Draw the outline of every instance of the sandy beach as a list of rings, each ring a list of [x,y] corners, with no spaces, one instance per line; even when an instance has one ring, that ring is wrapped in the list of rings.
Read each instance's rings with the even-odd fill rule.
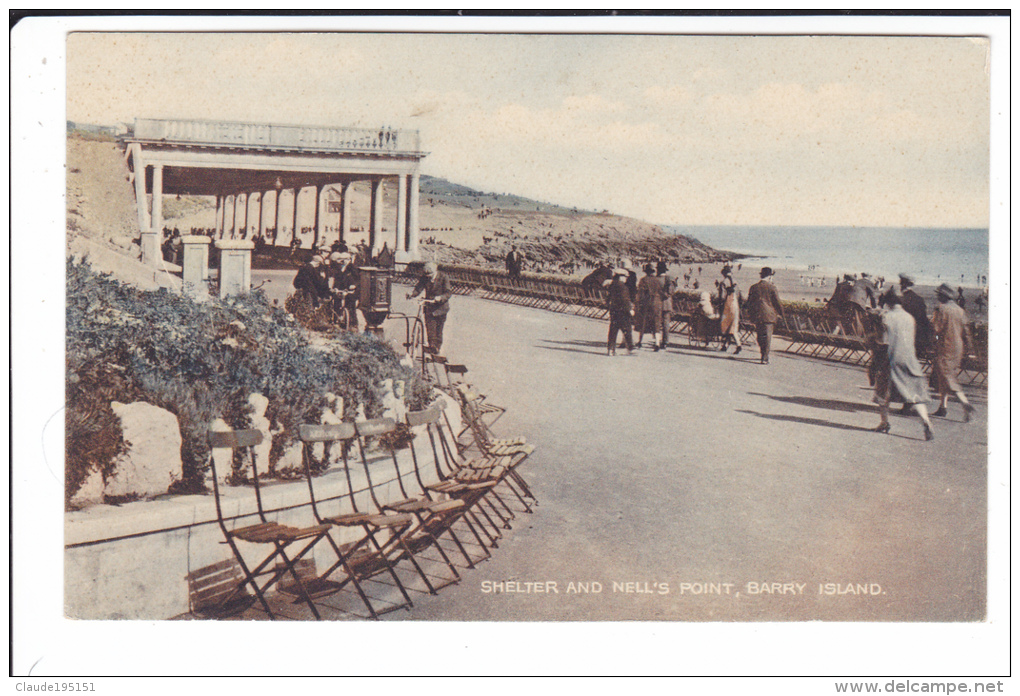
[[[772,279],[782,300],[822,305],[832,296],[836,281],[836,276],[823,276],[799,270],[772,267],[776,274]],[[693,290],[694,279],[699,281],[699,290],[706,289],[715,292],[715,282],[721,278],[721,270],[725,263],[707,263],[703,264],[675,266],[670,269],[672,273],[680,273],[679,289]],[[763,264],[753,258],[732,262],[733,276],[745,297],[748,289],[760,279],[760,270]],[[977,306],[978,290],[974,288],[964,288],[964,294],[967,301],[966,311],[973,320],[987,321],[987,304],[980,311]],[[930,313],[936,305],[935,286],[919,285],[914,288],[926,302]],[[690,284],[686,289],[682,274],[693,270]],[[887,289],[891,283],[899,283],[898,278],[886,278],[883,290]]]

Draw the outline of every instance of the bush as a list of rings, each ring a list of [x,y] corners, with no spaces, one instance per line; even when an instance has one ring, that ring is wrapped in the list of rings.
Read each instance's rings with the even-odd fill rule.
[[[295,441],[298,424],[319,421],[330,393],[343,398],[348,415],[363,406],[369,418],[381,415],[382,406],[375,386],[384,379],[404,380],[409,408],[424,408],[429,392],[419,373],[400,364],[400,357],[388,346],[369,334],[341,334],[310,343],[310,336],[284,311],[269,304],[261,291],[223,301],[198,302],[162,289],[152,292],[138,290],[92,271],[86,263],[67,261],[67,465],[66,496],[69,500],[93,469],[110,476],[113,459],[122,447],[119,429],[109,402],[143,400],[176,414],[181,428],[183,476],[171,493],[203,492],[208,459],[207,430],[211,421],[221,417],[233,428],[251,427],[248,395],[259,392],[270,400],[266,413],[274,433],[270,456],[271,471],[286,448]]]

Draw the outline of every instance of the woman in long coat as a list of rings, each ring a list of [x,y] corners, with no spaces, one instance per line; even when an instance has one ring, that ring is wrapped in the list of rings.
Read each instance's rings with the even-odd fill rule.
[[[721,336],[723,342],[720,350],[726,352],[731,342],[736,346],[735,354],[739,354],[742,348],[739,338],[740,310],[741,296],[739,288],[732,276],[732,267],[727,264],[722,269],[723,280],[720,289],[720,294],[723,304],[720,327]]]
[[[930,440],[934,438],[927,409],[929,399],[926,380],[914,349],[915,320],[902,306],[902,295],[895,285],[894,290],[887,294],[886,303],[889,309],[881,314],[882,332],[878,346],[872,357],[878,365],[875,382],[875,402],[879,404],[881,422],[875,431],[887,434],[890,430],[889,405],[893,401],[911,405],[922,419],[925,439]]]
[[[653,336],[653,351],[660,351],[660,337],[663,327],[663,303],[664,291],[662,279],[654,274],[654,269],[650,264],[646,264],[643,269],[646,275],[637,283],[637,326],[638,332],[637,347],[641,347],[644,334],[650,332]]]
[[[932,320],[932,327],[935,334],[935,361],[934,368],[940,400],[940,404],[934,415],[942,417],[947,415],[947,405],[950,392],[963,404],[965,421],[969,421],[973,407],[965,396],[957,379],[963,356],[972,343],[970,333],[969,318],[965,311],[953,299],[953,289],[945,283],[935,290],[939,304],[935,308]]]

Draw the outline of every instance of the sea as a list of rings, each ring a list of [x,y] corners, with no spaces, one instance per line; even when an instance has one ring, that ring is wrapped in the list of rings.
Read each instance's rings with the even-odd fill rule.
[[[946,281],[954,286],[981,287],[987,284],[989,261],[989,232],[987,228],[933,228],[742,226],[663,226],[666,230],[692,237],[713,248],[753,256],[756,264],[805,272],[821,277],[865,273],[894,280],[902,271],[914,275],[919,284],[936,285]]]

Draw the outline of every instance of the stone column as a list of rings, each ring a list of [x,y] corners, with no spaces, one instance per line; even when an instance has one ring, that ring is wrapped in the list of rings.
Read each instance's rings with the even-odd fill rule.
[[[407,175],[398,175],[397,180],[396,230],[395,236],[394,251],[395,252],[407,249],[407,236],[406,232],[407,220]]]
[[[407,224],[408,246],[407,250],[413,260],[420,260],[419,247],[418,209],[419,205],[419,173],[416,172],[411,175],[409,185]]]
[[[298,225],[298,201],[300,192],[300,188],[296,187],[293,190],[293,199],[292,232],[292,239],[297,238],[299,233],[297,225]]]
[[[256,236],[261,235],[263,230],[263,207],[265,192],[259,192],[259,207],[257,227],[256,232]]]
[[[142,232],[140,241],[142,262],[151,265],[159,265],[162,261],[160,246],[162,233],[162,179],[163,169],[162,165],[155,165],[153,169],[152,202],[152,211],[149,228]]]
[[[378,248],[381,236],[382,218],[382,179],[373,179],[371,183],[370,228],[369,239],[369,244],[370,252],[373,257],[378,253]]]
[[[320,221],[321,217],[320,212],[322,203],[321,199],[322,185],[315,185],[315,206],[313,228],[313,235],[312,248],[317,250],[320,240]]]
[[[346,181],[341,184],[340,195],[341,193],[339,224],[339,231],[340,239],[346,242],[349,236],[351,225],[350,202],[350,193],[351,181]]]
[[[246,192],[245,197],[245,206],[241,216],[241,228],[237,231],[241,233],[237,236],[248,238],[248,205],[251,201],[248,200],[248,195]]]
[[[215,243],[221,254],[219,280],[219,295],[221,299],[235,295],[247,294],[251,288],[251,259],[254,243],[249,240],[220,240]]]
[[[209,246],[212,240],[206,235],[183,235],[181,239],[183,250],[183,288],[185,293],[197,297],[206,297],[208,293],[206,282],[208,278],[208,268]]]
[[[219,234],[221,227],[222,201],[222,196],[218,194],[216,196],[216,209],[214,227],[214,234]]]
[[[231,204],[230,208],[231,210],[231,221],[229,231],[229,238],[232,239],[235,237],[236,223],[236,217],[237,197],[236,194],[230,196]]]
[[[146,191],[146,172],[147,166],[143,161],[141,157],[141,146],[137,143],[133,143],[131,147],[132,160],[138,219],[140,233],[146,233],[149,229],[148,199]]]
[[[273,227],[275,236],[273,241],[274,247],[279,238],[280,230],[279,223],[280,225],[280,196],[281,190],[277,189],[275,193],[274,216],[274,225]]]

